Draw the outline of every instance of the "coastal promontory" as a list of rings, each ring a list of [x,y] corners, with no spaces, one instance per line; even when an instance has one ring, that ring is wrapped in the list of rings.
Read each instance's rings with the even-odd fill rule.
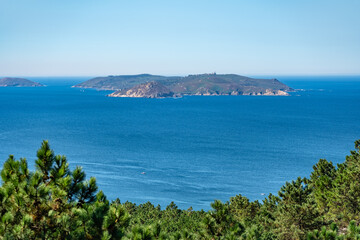
[[[176,97],[176,94],[175,94],[162,84],[158,82],[152,81],[154,82],[149,82],[137,85],[127,90],[128,89],[120,90],[108,95],[108,96],[113,97],[126,97],[147,98],[161,98],[172,97]]]
[[[39,87],[43,86],[42,84],[28,80],[29,79],[19,78],[14,78],[7,77],[3,78],[0,78],[0,87]]]
[[[74,86],[80,88],[92,88],[100,90],[115,90],[115,92],[107,96],[114,97],[135,97],[152,98],[177,97],[187,95],[199,95],[203,96],[224,95],[262,95],[287,96],[293,89],[286,85],[276,79],[262,79],[252,78],[234,74],[220,74],[213,73],[209,74],[205,74],[189,75],[184,77],[172,76],[168,77],[164,76],[146,74],[134,75],[125,75],[102,77],[94,78]]]

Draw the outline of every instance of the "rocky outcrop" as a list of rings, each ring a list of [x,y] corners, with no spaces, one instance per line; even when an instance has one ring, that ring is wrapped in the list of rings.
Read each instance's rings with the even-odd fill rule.
[[[289,96],[289,93],[286,92],[281,90],[273,91],[271,89],[267,89],[265,93],[262,95],[273,96]]]
[[[286,91],[266,89],[263,93],[262,91],[258,92],[252,91],[254,92],[243,92],[239,91],[225,92],[221,92],[213,91],[209,89],[205,88],[201,88],[193,94],[176,94],[160,83],[156,82],[150,82],[148,83],[140,84],[132,88],[128,89],[120,90],[108,95],[110,97],[121,97],[144,98],[159,98],[176,97],[180,97],[183,95],[208,96],[212,96],[231,95],[235,96],[239,95],[266,96],[287,96],[289,95]]]
[[[176,97],[176,95],[171,91],[160,83],[158,82],[147,82],[149,83],[140,84],[134,87],[127,90],[120,90],[108,95],[110,97],[123,97],[142,98],[159,98],[172,97]]]
[[[265,93],[262,93],[262,95],[267,96],[289,96],[289,93],[286,92],[281,90],[275,90],[275,91],[270,89],[266,89]]]
[[[236,90],[229,92],[220,92],[214,91],[208,90],[210,89],[201,88],[194,94],[191,95],[204,96],[211,96],[230,95],[234,96],[243,95],[262,96],[289,96],[289,93],[286,92],[281,90],[277,90],[267,89],[263,92],[264,91],[254,91],[244,92]]]
[[[1,78],[0,81],[0,87],[38,87],[43,86],[42,84],[28,80],[29,79],[19,78],[11,78],[7,77],[5,78]]]

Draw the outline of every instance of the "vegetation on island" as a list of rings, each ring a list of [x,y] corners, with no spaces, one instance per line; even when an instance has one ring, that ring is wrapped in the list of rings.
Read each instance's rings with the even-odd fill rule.
[[[43,86],[42,84],[28,80],[29,79],[19,78],[11,78],[8,77],[4,78],[0,78],[0,87],[38,87]]]
[[[155,82],[149,82],[137,85],[132,88],[123,90],[117,91],[108,95],[108,96],[113,97],[133,97],[152,98],[159,98],[174,97],[178,97],[182,96],[178,94],[178,95],[171,91],[166,87],[162,84],[154,81]]]
[[[285,240],[298,239],[319,240],[360,239],[360,139],[355,144],[355,150],[350,152],[344,163],[335,165],[331,162],[323,159],[313,166],[313,171],[309,178],[298,178],[283,185],[277,195],[270,194],[262,202],[252,201],[241,195],[234,196],[226,203],[216,200],[211,205],[212,209],[208,211],[195,211],[191,208],[185,210],[179,209],[173,202],[164,209],[149,203],[139,205],[129,202],[121,203],[119,199],[112,201],[107,200],[103,192],[98,190],[95,178],[86,179],[85,173],[80,167],[70,170],[66,157],[54,154],[46,140],[37,152],[36,171],[30,171],[26,159],[16,160],[12,154],[4,164],[1,173],[2,185],[0,189],[0,239],[152,239],[234,239],[269,240],[276,239]]]
[[[114,97],[143,97],[147,98],[162,97],[177,97],[185,95],[288,95],[287,91],[292,91],[294,90],[276,79],[259,79],[251,78],[234,74],[220,74],[212,73],[210,74],[203,74],[189,75],[184,77],[174,76],[162,76],[146,74],[134,75],[125,75],[102,77],[97,77],[76,85],[73,87],[86,88],[92,88],[106,90],[118,90],[108,96]]]

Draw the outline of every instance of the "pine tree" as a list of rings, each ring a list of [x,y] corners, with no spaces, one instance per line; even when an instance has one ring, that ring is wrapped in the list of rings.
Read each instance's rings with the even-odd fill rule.
[[[320,215],[313,199],[310,195],[312,191],[306,183],[307,179],[299,177],[296,181],[288,182],[283,186],[279,192],[280,201],[275,215],[275,227],[280,239],[289,240],[303,239],[308,231],[318,228],[320,224]]]

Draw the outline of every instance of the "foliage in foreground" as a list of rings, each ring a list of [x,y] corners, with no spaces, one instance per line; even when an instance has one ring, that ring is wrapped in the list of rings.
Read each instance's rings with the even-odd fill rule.
[[[334,166],[332,162],[322,159],[314,166],[310,178],[299,178],[284,185],[276,195],[271,194],[261,203],[257,201],[251,202],[245,197],[240,195],[233,197],[226,203],[216,200],[211,204],[212,210],[208,211],[181,210],[173,203],[162,209],[149,203],[137,205],[129,202],[122,203],[118,200],[109,203],[102,191],[98,191],[95,178],[86,179],[84,171],[78,166],[72,172],[65,157],[54,154],[46,140],[37,152],[36,171],[30,172],[25,159],[16,160],[11,154],[1,170],[2,185],[0,189],[0,239],[168,239],[242,239],[267,240],[278,239],[282,240],[301,239],[315,240],[360,239],[360,139],[355,144],[355,148],[342,164]]]

